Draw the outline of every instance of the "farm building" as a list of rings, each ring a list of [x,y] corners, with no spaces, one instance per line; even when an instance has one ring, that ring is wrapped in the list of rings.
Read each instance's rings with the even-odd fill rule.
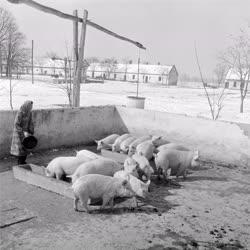
[[[225,88],[236,89],[240,89],[240,74],[236,69],[230,68],[228,72],[225,79]],[[246,71],[248,70],[244,70],[243,74],[245,78],[249,83],[250,81],[249,74],[250,73]]]
[[[124,81],[137,82],[138,78],[138,64],[115,64],[106,66],[99,63],[92,63],[87,70],[87,76],[93,78],[101,78],[113,80]],[[139,64],[139,82],[146,83],[159,83],[167,85],[177,85],[178,77],[178,73],[176,69],[175,65],[159,65]]]

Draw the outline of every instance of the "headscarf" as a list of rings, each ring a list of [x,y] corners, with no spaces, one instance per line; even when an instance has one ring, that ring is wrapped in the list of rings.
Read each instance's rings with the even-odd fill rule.
[[[27,113],[31,112],[31,108],[32,108],[33,101],[28,100],[26,101],[21,105],[20,110],[22,112],[26,114]]]

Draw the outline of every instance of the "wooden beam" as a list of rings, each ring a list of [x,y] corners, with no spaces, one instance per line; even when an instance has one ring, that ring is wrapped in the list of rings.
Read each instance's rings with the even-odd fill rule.
[[[6,0],[9,2],[15,4],[25,4],[29,6],[44,12],[47,13],[55,15],[59,17],[73,21],[76,20],[79,22],[83,22],[83,19],[69,14],[64,13],[55,9],[38,3],[32,0]],[[124,41],[126,41],[133,44],[138,47],[142,49],[146,49],[142,44],[138,42],[125,37],[117,34],[93,22],[89,20],[87,20],[87,25],[88,25],[105,33]]]
[[[84,10],[83,20],[81,34],[80,44],[79,57],[77,62],[77,66],[76,73],[74,77],[74,83],[73,81],[74,86],[73,91],[73,107],[79,107],[80,105],[80,87],[82,72],[84,57],[85,38],[86,36],[86,23],[88,15],[88,14],[87,10]]]

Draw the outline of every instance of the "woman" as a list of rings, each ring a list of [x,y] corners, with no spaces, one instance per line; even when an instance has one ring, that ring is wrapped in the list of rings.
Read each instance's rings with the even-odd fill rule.
[[[32,119],[32,112],[33,102],[31,101],[25,101],[23,105],[20,108],[16,115],[14,125],[11,148],[10,153],[15,156],[16,156],[18,161],[17,160],[18,165],[25,164],[26,164],[26,160],[28,153],[27,151],[22,144],[22,142],[23,138],[29,135],[34,133],[34,127]]]

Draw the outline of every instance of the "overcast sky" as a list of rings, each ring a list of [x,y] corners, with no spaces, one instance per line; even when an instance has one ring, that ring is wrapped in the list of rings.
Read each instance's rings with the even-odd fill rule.
[[[211,76],[217,61],[216,57],[218,52],[226,48],[230,43],[229,35],[238,33],[240,28],[250,26],[250,0],[37,0],[37,2],[71,14],[76,8],[81,15],[86,8],[89,13],[89,19],[119,34],[135,40],[143,44],[148,50],[141,52],[141,60],[153,63],[161,62],[161,64],[175,64],[179,73],[186,73],[192,75],[198,75],[194,52],[194,40],[196,43],[202,68],[205,76]],[[35,56],[43,55],[50,51],[54,51],[62,57],[66,55],[66,42],[70,50],[72,43],[72,22],[39,11],[25,5],[16,5],[8,3],[7,0],[0,0],[1,6],[7,8],[15,17],[22,32],[26,35],[28,44],[30,44],[33,38],[35,45]],[[131,44],[107,35],[88,26],[86,41],[86,56],[109,57],[114,57],[121,59],[126,57],[136,60],[138,53],[138,48]]]

